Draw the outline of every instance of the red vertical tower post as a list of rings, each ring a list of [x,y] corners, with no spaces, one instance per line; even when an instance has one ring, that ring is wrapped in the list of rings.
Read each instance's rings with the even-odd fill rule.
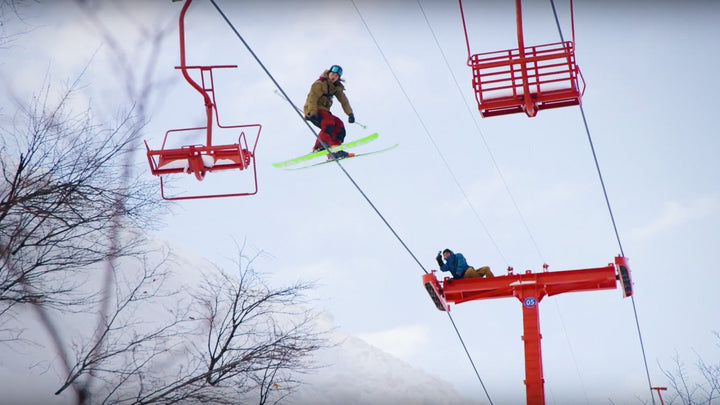
[[[525,379],[527,404],[544,404],[544,381],[542,365],[541,342],[542,337],[540,331],[538,305],[543,293],[537,289],[538,285],[534,283],[519,286],[515,291],[518,299],[522,302],[523,324],[523,334],[522,339],[524,344],[525,362]]]
[[[541,336],[539,324],[539,303],[546,296],[570,292],[588,291],[617,288],[617,279],[621,282],[624,297],[630,296],[632,292],[632,284],[626,257],[617,256],[615,262],[604,267],[552,272],[533,273],[529,270],[522,274],[513,274],[512,268],[508,268],[508,275],[488,278],[475,278],[455,280],[448,277],[442,283],[436,278],[434,271],[423,276],[423,282],[437,308],[442,311],[449,311],[449,303],[457,304],[469,301],[485,299],[515,297],[521,301],[523,314],[523,334],[522,339],[524,344],[526,400],[528,405],[544,405],[545,401],[541,346]]]
[[[651,389],[656,391],[660,400],[660,404],[663,405],[664,405],[664,403],[660,392],[662,391],[666,391],[667,389],[667,387],[651,387]]]

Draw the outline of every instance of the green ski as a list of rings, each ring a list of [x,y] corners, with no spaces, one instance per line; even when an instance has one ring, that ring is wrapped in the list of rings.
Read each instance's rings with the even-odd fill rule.
[[[281,168],[294,165],[321,156],[327,155],[328,151],[326,150],[321,150],[316,152],[315,152],[285,161],[271,164],[275,167]],[[362,145],[372,141],[378,138],[378,133],[374,133],[368,136],[330,148],[330,152],[334,152]]]
[[[328,159],[328,160],[300,167],[295,167],[285,168],[285,170],[298,170],[305,169],[333,162],[337,160],[344,160],[364,156],[376,154],[391,150],[400,145],[396,144],[389,147],[382,149],[369,152],[354,154],[343,158],[333,159]]]

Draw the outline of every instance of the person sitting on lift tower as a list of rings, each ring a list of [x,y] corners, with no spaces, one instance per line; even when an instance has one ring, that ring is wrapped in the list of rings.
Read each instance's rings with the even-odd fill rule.
[[[454,279],[472,278],[481,277],[495,277],[488,266],[484,266],[476,269],[468,265],[464,256],[460,253],[455,253],[449,249],[445,249],[442,253],[439,251],[436,257],[437,262],[441,271],[450,272]],[[445,263],[443,263],[443,258],[445,259]]]

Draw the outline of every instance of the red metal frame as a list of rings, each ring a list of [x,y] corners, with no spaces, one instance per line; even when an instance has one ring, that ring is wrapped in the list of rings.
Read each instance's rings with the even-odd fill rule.
[[[485,278],[454,279],[447,277],[440,284],[433,271],[422,276],[423,283],[436,306],[440,310],[449,311],[448,301],[455,304],[483,299],[516,297],[523,304],[523,337],[525,356],[525,379],[527,404],[544,405],[544,381],[542,368],[541,339],[539,323],[539,303],[544,297],[569,292],[590,291],[617,288],[617,281],[620,277],[620,266],[624,267],[629,283],[629,270],[626,257],[617,256],[615,260],[615,264],[611,263],[604,267],[551,272],[533,273],[529,270],[522,274],[513,274],[512,268],[508,268],[508,275]]]
[[[187,82],[203,96],[207,125],[203,127],[172,129],[166,132],[161,148],[153,151],[145,141],[148,160],[152,174],[160,176],[161,194],[164,199],[173,200],[242,196],[257,194],[257,177],[254,156],[261,129],[261,124],[239,125],[224,125],[220,124],[215,95],[213,69],[226,68],[236,68],[236,65],[187,66],[185,60],[185,41],[184,18],[192,0],[186,0],[179,17],[180,64],[176,69],[180,69]],[[202,181],[208,172],[223,170],[242,170],[252,167],[254,187],[248,191],[213,194],[170,196],[166,195],[163,176],[176,173],[194,174],[197,180]],[[205,144],[185,145],[178,147],[168,147],[168,136],[201,130],[205,132]],[[237,143],[218,145],[213,145],[213,115],[218,129],[240,129]],[[196,68],[200,74],[200,83],[194,80],[187,71]],[[250,131],[255,132],[252,148],[248,147],[246,135]]]
[[[623,297],[627,297],[631,296],[633,292],[632,287],[632,282],[629,269],[628,263],[628,259],[622,256],[618,256],[615,258],[615,262],[618,272],[618,280],[620,281],[623,293]]]
[[[422,277],[423,283],[431,298],[439,310],[449,312],[450,308],[443,298],[443,291],[438,280],[434,274],[436,270],[433,270],[429,273],[427,273]],[[447,282],[448,279],[444,280]]]
[[[585,83],[575,59],[574,40],[574,24],[571,0],[570,4],[573,40],[556,43],[525,47],[523,38],[521,0],[516,0],[516,16],[518,48],[500,51],[475,54],[471,55],[465,19],[461,0],[459,0],[468,53],[467,65],[471,67],[473,72],[473,86],[481,116],[486,117],[524,112],[530,117],[535,117],[537,110],[579,105],[585,90]]]
[[[660,405],[664,405],[664,402],[661,395],[660,391],[667,391],[667,387],[651,387],[651,389],[656,391],[660,400]]]
[[[226,197],[255,195],[258,191],[256,167],[254,163],[254,150],[259,136],[256,136],[251,150],[248,146],[245,131],[241,131],[236,144],[207,146],[199,145],[187,145],[180,148],[165,148],[168,136],[190,131],[206,130],[206,126],[193,128],[173,129],[167,131],[160,150],[151,150],[146,140],[147,156],[152,174],[160,177],[161,198],[168,200],[179,200]],[[242,170],[252,168],[254,187],[248,191],[217,194],[211,194],[171,196],[166,193],[164,175],[178,173],[193,173],[198,180],[203,180],[207,172],[236,169]],[[258,135],[261,127],[258,123],[250,125],[225,126],[221,128],[257,128]]]

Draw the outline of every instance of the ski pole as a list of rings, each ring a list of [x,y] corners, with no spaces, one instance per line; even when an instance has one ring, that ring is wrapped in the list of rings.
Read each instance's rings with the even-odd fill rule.
[[[363,129],[367,129],[367,126],[360,123],[356,121],[354,123],[361,126]]]
[[[281,93],[276,89],[275,88],[274,93],[283,99],[289,102],[295,109],[297,111],[302,115],[303,115],[302,109],[301,111],[300,108],[296,106],[288,99]]]

